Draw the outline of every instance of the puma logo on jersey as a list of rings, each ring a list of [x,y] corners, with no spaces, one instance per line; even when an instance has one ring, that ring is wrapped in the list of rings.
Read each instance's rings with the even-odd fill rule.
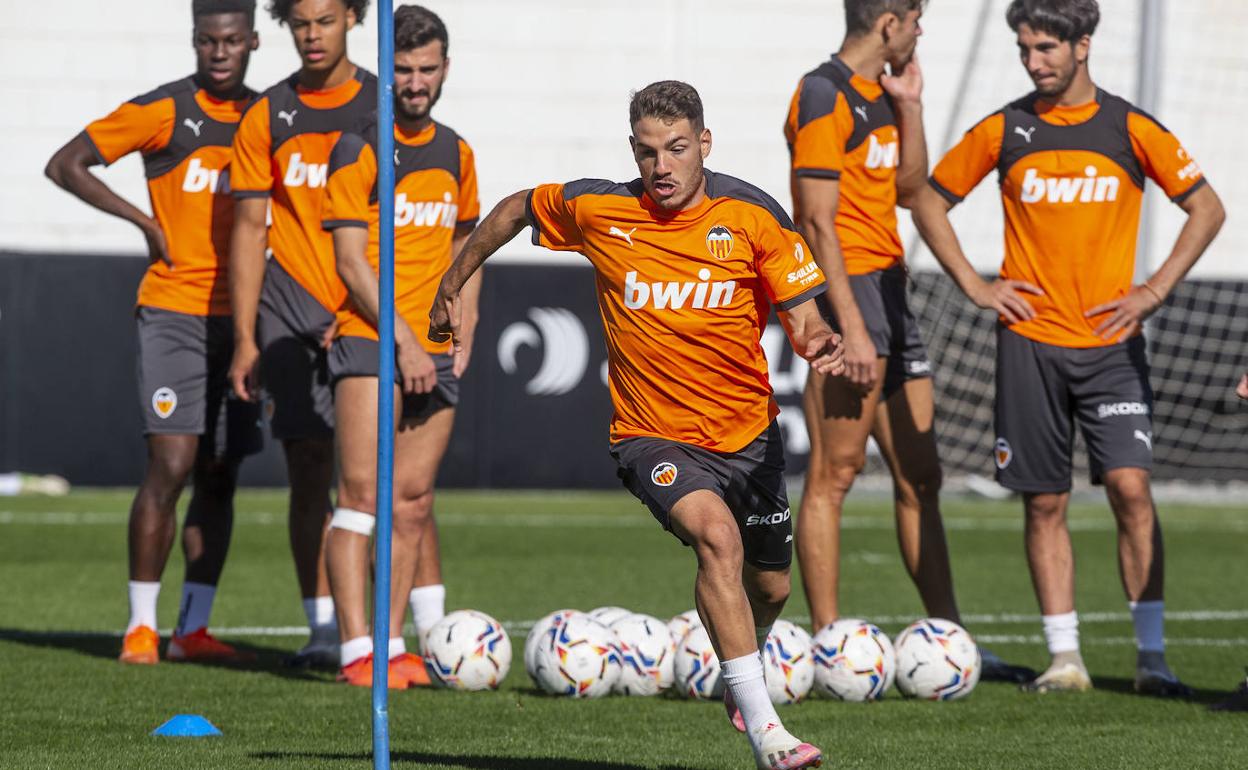
[[[1085,177],[1041,177],[1035,168],[1026,170],[1019,199],[1024,203],[1035,203],[1043,201],[1054,204],[1071,203],[1112,202],[1116,200],[1121,182],[1117,175],[1100,176],[1096,167],[1090,165],[1085,168]]]
[[[635,227],[626,232],[620,228],[615,226],[611,226],[607,234],[611,236],[616,236],[626,241],[631,247],[633,244],[631,238],[632,233],[638,228]]]
[[[294,118],[298,111],[297,109],[289,111],[289,112],[282,110],[278,112],[278,117],[286,122],[288,127],[292,127]]]
[[[286,188],[306,186],[310,188],[324,187],[326,183],[328,174],[328,164],[322,163],[307,163],[303,161],[301,153],[296,152],[291,155],[283,181]]]
[[[882,145],[873,133],[869,139],[869,144],[866,165],[867,169],[894,168],[899,164],[899,144],[896,140]]]
[[[701,282],[679,282],[675,281],[639,282],[637,271],[629,271],[626,275],[624,290],[624,304],[629,309],[641,309],[649,304],[658,310],[681,310],[688,302],[691,309],[711,309],[726,306],[731,302],[736,285],[735,281],[710,282],[711,272],[708,268],[701,268],[697,275]]]
[[[409,201],[405,193],[399,193],[395,199],[395,226],[431,227],[436,226],[455,228],[457,220],[458,207],[449,193],[445,193],[442,201]]]
[[[858,106],[854,108],[854,112],[858,114],[865,123],[868,119],[868,114],[865,106]]]
[[[1035,126],[1025,129],[1020,126],[1016,126],[1014,130],[1015,133],[1021,136],[1030,144],[1032,140],[1032,136],[1036,129]]]
[[[189,193],[208,192],[217,193],[221,174],[220,170],[205,167],[199,158],[192,158],[188,164],[182,187],[182,191]]]
[[[202,126],[204,122],[203,120],[197,121],[193,121],[189,118],[184,120],[183,125],[191,129],[197,138],[200,137]]]

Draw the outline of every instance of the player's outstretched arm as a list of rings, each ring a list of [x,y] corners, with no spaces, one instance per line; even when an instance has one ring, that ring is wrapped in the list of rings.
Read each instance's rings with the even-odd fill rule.
[[[259,353],[255,334],[256,320],[265,266],[265,250],[267,246],[267,209],[270,200],[266,197],[246,197],[236,199],[229,251],[229,284],[234,331],[234,351],[229,374],[231,385],[237,396],[246,401],[254,400],[258,395],[258,369]]]
[[[90,167],[101,163],[85,134],[79,134],[58,150],[48,162],[45,168],[45,175],[56,184],[89,205],[134,224],[143,233],[149,249],[149,259],[154,262],[158,260],[171,265],[164,234],[156,220],[117,194],[91,171]]]
[[[833,332],[821,315],[815,301],[811,299],[787,310],[777,313],[796,353],[804,358],[819,374],[833,376],[845,374],[845,349],[840,336]]]
[[[881,78],[881,84],[892,99],[896,112],[899,126],[900,158],[896,179],[897,203],[904,208],[910,208],[916,195],[925,187],[928,175],[928,159],[921,101],[923,82],[921,70],[916,55],[897,75],[887,75]]]
[[[994,310],[1010,324],[1035,318],[1035,311],[1022,294],[1044,295],[1039,288],[1027,282],[1011,280],[997,280],[990,283],[984,281],[976,272],[963,251],[948,216],[953,205],[928,184],[915,197],[911,210],[913,220],[920,234],[943,268],[972,302],[981,308]]]
[[[468,280],[461,291],[461,344],[454,356],[452,372],[455,377],[461,377],[467,369],[470,361],[475,332],[479,317],[479,300],[483,279],[482,271],[477,271]],[[462,232],[458,229],[452,245],[453,256],[458,257],[471,234],[473,227]]]
[[[1219,197],[1207,183],[1178,204],[1187,213],[1188,217],[1169,256],[1156,272],[1143,283],[1134,287],[1122,298],[1088,309],[1084,315],[1090,318],[1101,315],[1106,315],[1094,332],[1109,341],[1121,335],[1123,339],[1134,334],[1145,319],[1159,308],[1169,294],[1202,255],[1220,230],[1225,220],[1225,210]]]
[[[482,221],[471,235],[442,279],[430,313],[429,339],[443,343],[450,336],[458,354],[462,351],[464,324],[463,290],[465,286],[489,256],[514,238],[527,225],[526,202],[532,190],[522,190],[503,199]]]

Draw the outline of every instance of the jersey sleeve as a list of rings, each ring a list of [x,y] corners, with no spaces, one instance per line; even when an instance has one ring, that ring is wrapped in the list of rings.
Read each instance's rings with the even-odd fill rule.
[[[475,156],[470,146],[461,139],[459,142],[460,170],[457,226],[467,228],[475,226],[480,217],[480,209],[477,178],[475,166]]]
[[[963,137],[941,160],[933,171],[929,182],[932,187],[952,204],[959,204],[997,164],[1000,157],[1005,119],[1002,113],[994,113],[969,130]]]
[[[322,227],[327,230],[343,227],[368,228],[371,209],[370,199],[375,186],[378,172],[376,158],[371,146],[356,134],[345,133],[340,136],[331,153],[323,214]]]
[[[802,236],[788,223],[782,223],[766,212],[758,214],[759,223],[756,227],[755,252],[756,267],[772,304],[780,310],[788,310],[826,291],[825,279]]]
[[[1207,182],[1200,167],[1175,136],[1153,118],[1143,113],[1133,111],[1128,114],[1128,130],[1134,152],[1145,172],[1174,202],[1179,203]]]
[[[822,77],[808,77],[802,80],[794,108],[795,113],[791,129],[791,162],[794,175],[838,180],[844,167],[845,147],[853,128],[853,121],[848,102],[832,82]]]
[[[172,98],[166,97],[147,101],[137,99],[125,103],[108,115],[89,124],[84,133],[102,164],[110,165],[120,158],[132,152],[151,153],[164,148],[170,140],[174,126],[175,110]]]
[[[274,182],[268,98],[263,97],[251,105],[245,113],[234,136],[231,163],[231,187],[236,198],[256,197],[268,197]]]
[[[583,244],[583,235],[577,222],[574,202],[566,199],[564,193],[564,184],[544,184],[532,189],[526,204],[526,213],[533,232],[532,241],[535,245],[558,251],[579,251]]]

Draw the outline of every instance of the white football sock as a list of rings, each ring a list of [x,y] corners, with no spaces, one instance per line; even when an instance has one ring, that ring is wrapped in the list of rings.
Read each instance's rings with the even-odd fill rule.
[[[766,641],[772,630],[772,625],[762,627],[756,626],[755,629],[757,644],[758,649],[762,652],[765,646]]]
[[[216,586],[201,583],[187,582],[184,585],[177,626],[174,633],[180,637],[207,627],[216,591]]]
[[[325,639],[337,642],[338,634],[338,629],[334,603],[331,596],[318,596],[311,598],[302,599],[303,606],[312,637],[316,639]]]
[[[780,720],[768,694],[764,678],[764,671],[761,656],[756,652],[745,656],[722,662],[721,669],[723,680],[729,689],[746,725],[746,734],[756,752],[762,748],[759,744],[762,734],[769,725],[780,725]]]
[[[1164,635],[1164,601],[1160,600],[1154,601],[1128,602],[1132,617],[1137,644],[1137,650],[1141,652],[1164,652],[1165,648]]]
[[[22,489],[21,473],[5,473],[0,475],[0,496],[16,496],[20,494]]]
[[[373,652],[373,644],[371,636],[361,636],[342,642],[340,649],[340,658],[341,664],[344,668],[351,663]]]
[[[405,639],[401,637],[393,637],[389,639],[388,648],[388,659],[393,659],[406,653]]]
[[[161,585],[160,582],[147,582],[130,580],[128,586],[130,617],[127,629],[127,633],[140,626],[146,626],[153,629],[157,629],[157,601]]]
[[[423,650],[425,638],[430,628],[445,616],[445,602],[446,590],[444,584],[433,584],[412,589],[409,595],[409,602],[413,615],[413,621],[418,639]]]
[[[1079,637],[1077,612],[1072,612],[1055,615],[1046,615],[1042,617],[1043,629],[1049,651],[1052,656],[1062,652],[1077,652],[1079,648]]]

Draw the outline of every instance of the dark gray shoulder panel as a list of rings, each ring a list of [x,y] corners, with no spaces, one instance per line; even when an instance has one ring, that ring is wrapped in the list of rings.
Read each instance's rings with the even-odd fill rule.
[[[343,132],[336,141],[331,152],[328,168],[328,173],[331,177],[336,171],[357,161],[367,142],[364,137],[359,134],[351,132]]]
[[[609,180],[588,178],[568,182],[563,185],[563,195],[565,200],[571,200],[582,195],[616,195],[626,197],[638,197],[639,193],[637,189],[640,185],[640,179],[627,184],[620,183]]]
[[[728,197],[758,206],[768,211],[784,229],[796,232],[796,229],[785,209],[771,196],[759,188],[735,177],[706,170],[706,195],[710,198]]]
[[[834,111],[841,89],[838,84],[816,70],[806,75],[801,82],[798,103],[798,129],[821,117],[830,114]]]

